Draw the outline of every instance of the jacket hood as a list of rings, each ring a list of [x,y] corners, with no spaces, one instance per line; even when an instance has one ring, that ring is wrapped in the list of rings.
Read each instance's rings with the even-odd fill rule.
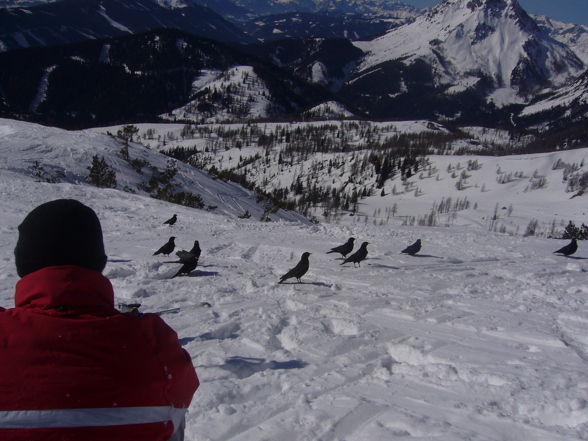
[[[109,316],[118,313],[114,307],[114,294],[112,285],[109,280],[97,271],[73,265],[47,267],[27,275],[18,281],[16,285],[15,304],[16,308],[37,309],[49,313],[58,315],[91,313],[100,316]]]

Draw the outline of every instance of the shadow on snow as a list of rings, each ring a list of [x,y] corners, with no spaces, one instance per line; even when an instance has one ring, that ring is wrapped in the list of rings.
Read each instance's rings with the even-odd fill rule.
[[[308,363],[298,360],[292,360],[280,362],[274,360],[266,361],[263,359],[234,356],[227,359],[224,365],[218,366],[221,368],[231,372],[241,379],[247,378],[258,372],[269,370],[281,370],[300,369],[306,367]]]

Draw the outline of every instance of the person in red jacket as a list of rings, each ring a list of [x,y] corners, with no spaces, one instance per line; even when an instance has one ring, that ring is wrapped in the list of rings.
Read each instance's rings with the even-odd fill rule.
[[[176,333],[156,314],[122,313],[115,309],[113,288],[109,280],[101,274],[106,264],[101,225],[98,218],[92,209],[75,200],[56,200],[39,206],[29,213],[19,227],[19,236],[15,251],[16,271],[21,278],[16,284],[15,307],[10,309],[0,308],[0,440],[53,441],[77,440],[90,441],[165,441],[182,439],[186,412],[199,383],[190,355],[181,347]]]

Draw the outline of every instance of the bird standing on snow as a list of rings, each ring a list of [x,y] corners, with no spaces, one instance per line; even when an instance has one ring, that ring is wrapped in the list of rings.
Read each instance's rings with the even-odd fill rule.
[[[359,250],[357,251],[349,257],[345,259],[343,263],[341,265],[346,264],[344,263],[353,262],[354,266],[355,268],[357,263],[361,267],[360,262],[364,260],[367,257],[368,253],[367,249],[367,245],[369,245],[369,242],[363,242]]]
[[[401,253],[412,255],[414,255],[420,251],[421,249],[422,244],[421,239],[418,239],[415,243],[402,250]]]
[[[167,243],[165,244],[160,248],[153,254],[154,256],[160,254],[166,255],[166,256],[172,253],[175,248],[175,237],[171,236],[173,237],[170,237]]]
[[[196,240],[191,250],[189,251],[181,250],[176,252],[176,254],[180,259],[185,258],[187,258],[193,256],[198,260],[201,254],[201,250],[198,239]],[[166,262],[169,263],[177,263],[175,262]]]
[[[280,284],[286,280],[294,277],[297,279],[298,283],[302,283],[300,278],[307,272],[309,268],[309,256],[313,253],[305,252],[301,255],[301,259],[297,265],[281,277],[278,283]]]
[[[197,267],[198,262],[198,258],[193,254],[182,250],[177,252],[176,254],[180,259],[175,262],[165,262],[168,263],[182,263],[182,266],[175,275],[170,278],[174,278],[183,274],[188,275]]]
[[[176,254],[180,260],[176,261],[164,262],[165,263],[179,263],[184,264],[175,275],[170,278],[174,278],[181,275],[189,275],[192,271],[196,269],[201,252],[198,240],[194,241],[194,245],[190,251],[180,250],[176,252]]]
[[[331,250],[327,252],[327,254],[334,253],[339,253],[344,257],[345,257],[353,250],[355,238],[351,237],[345,244],[332,248]]]
[[[567,245],[554,252],[554,253],[561,254],[568,256],[574,254],[577,250],[578,248],[577,241],[574,237],[571,242]]]
[[[197,241],[196,239],[192,248],[189,252],[189,253],[193,254],[196,258],[198,260],[201,254],[201,250],[198,239]]]
[[[165,221],[164,224],[166,224],[170,225],[170,226],[175,224],[177,220],[177,214],[174,214],[171,218]]]

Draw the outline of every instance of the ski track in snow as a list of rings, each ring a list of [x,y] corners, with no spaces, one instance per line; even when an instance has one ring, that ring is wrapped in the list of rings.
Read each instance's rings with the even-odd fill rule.
[[[568,258],[553,254],[565,241],[504,235],[460,227],[440,228],[357,225],[309,224],[279,221],[265,223],[168,204],[139,195],[81,185],[39,183],[10,169],[12,160],[0,162],[0,306],[12,307],[16,275],[13,256],[18,224],[33,207],[55,198],[75,198],[93,207],[101,218],[109,260],[104,274],[113,282],[117,303],[140,302],[145,313],[179,307],[180,311],[161,316],[177,331],[182,345],[191,355],[202,383],[188,411],[186,441],[230,440],[335,441],[385,440],[484,441],[510,440],[565,441],[588,439],[588,317],[586,313],[588,248],[582,241],[578,253]],[[169,258],[151,255],[173,235],[178,249],[189,249],[196,238],[203,249],[199,267],[188,277],[169,278],[178,269]],[[368,257],[358,269],[326,251],[351,237],[370,242]],[[278,286],[279,277],[295,265],[304,251],[310,251],[310,269],[300,285],[292,279]],[[400,255],[399,251],[420,237],[424,248],[415,256]],[[171,227],[161,223],[177,212],[178,223]]]

